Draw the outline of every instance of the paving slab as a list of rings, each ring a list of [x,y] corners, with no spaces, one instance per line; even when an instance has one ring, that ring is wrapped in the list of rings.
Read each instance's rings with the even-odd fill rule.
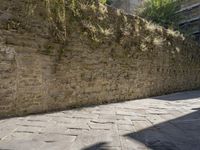
[[[36,115],[32,115],[25,117],[12,118],[0,120],[0,150],[200,150],[200,91],[187,91],[168,95],[150,98],[135,100],[119,103],[87,107],[78,109],[69,110],[46,114]]]

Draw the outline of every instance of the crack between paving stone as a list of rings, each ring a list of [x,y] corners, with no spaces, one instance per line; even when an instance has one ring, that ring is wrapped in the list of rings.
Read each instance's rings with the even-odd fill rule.
[[[71,134],[65,133],[67,134],[63,133],[55,133],[57,132],[53,133],[54,132],[50,133],[40,132],[37,133],[40,134],[54,134],[58,135],[71,136],[77,137],[77,135],[75,134]]]
[[[122,140],[122,138],[119,133],[118,125],[116,125],[117,132],[120,142],[120,149],[123,150],[122,148],[124,148]]]
[[[1,141],[5,140],[8,136],[15,132],[18,128],[19,127],[16,128],[10,132],[11,133],[7,135],[2,138],[1,137]],[[1,149],[0,148],[0,150],[1,150]]]
[[[94,120],[90,121],[91,123],[100,124],[114,124],[114,122],[103,122],[93,121]]]
[[[57,141],[43,141],[46,143],[55,143]]]
[[[69,127],[66,129],[70,129],[79,130],[85,130],[89,131],[89,129],[77,128]]]
[[[111,129],[107,129],[97,128],[93,128],[87,123],[90,129],[93,130],[102,130],[107,131]]]
[[[15,131],[15,133],[28,133],[33,134],[35,132],[29,131]]]
[[[48,121],[38,120],[33,120],[30,119],[26,121],[33,122],[46,122]]]
[[[27,127],[38,127],[41,128],[39,127],[44,128],[46,127],[44,126],[31,125],[19,124],[15,124],[17,125]]]

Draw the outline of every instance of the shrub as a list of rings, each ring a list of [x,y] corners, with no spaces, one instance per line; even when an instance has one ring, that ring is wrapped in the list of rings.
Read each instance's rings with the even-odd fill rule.
[[[113,2],[113,0],[108,0],[105,2],[109,5],[111,5]]]
[[[177,21],[177,17],[175,20],[175,16],[176,12],[179,8],[179,1],[181,0],[146,0],[137,10],[138,15],[142,17],[147,19],[148,20],[159,24],[168,28],[175,25]]]
[[[101,0],[99,1],[103,4],[106,4],[111,5],[112,4],[112,0]]]

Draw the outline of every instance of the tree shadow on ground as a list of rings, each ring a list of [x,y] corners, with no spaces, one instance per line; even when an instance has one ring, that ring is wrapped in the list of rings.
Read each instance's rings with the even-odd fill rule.
[[[190,114],[171,120],[158,124],[140,131],[124,135],[124,136],[129,138],[132,140],[136,140],[144,144],[149,148],[153,150],[200,150],[200,109],[194,109],[194,112]]]
[[[172,94],[168,95],[161,96],[155,97],[154,98],[154,99],[163,100],[170,101],[185,100],[195,99],[200,98],[200,91],[198,90],[196,91],[192,91],[177,93]]]
[[[105,146],[109,143],[106,142],[101,142],[90,146],[83,149],[81,150],[106,150]]]

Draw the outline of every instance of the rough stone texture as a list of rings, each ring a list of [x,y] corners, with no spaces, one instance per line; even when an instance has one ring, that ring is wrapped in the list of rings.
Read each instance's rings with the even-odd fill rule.
[[[3,150],[60,150],[141,150],[200,150],[200,125],[200,91],[192,91],[190,92],[176,93],[174,94],[151,98],[112,104],[103,105],[65,111],[48,114],[23,117],[0,120],[0,149]]]
[[[10,114],[13,110],[15,106],[15,104],[13,103],[15,99],[16,87],[16,71],[17,73],[15,58],[15,52],[13,48],[12,48],[1,46],[0,49],[0,84],[0,96],[1,94],[0,101],[0,113],[5,114]]]
[[[1,24],[0,37],[1,46],[0,51],[0,117],[15,116],[63,109],[88,105],[129,100],[133,99],[191,89],[199,88],[200,84],[200,54],[199,47],[193,42],[186,39],[180,35],[171,31],[152,25],[136,16],[125,15],[119,11],[111,8],[102,6],[90,1],[78,1],[75,17],[70,16],[74,11],[70,9],[68,1],[66,1],[66,15],[68,35],[67,43],[64,47],[59,42],[55,40],[53,35],[49,34],[48,23],[45,19],[41,20],[41,16],[45,16],[45,8],[42,2],[33,1],[34,10],[31,15],[34,16],[23,20],[21,16],[25,15],[26,11],[20,11],[17,9],[28,3],[22,0],[14,0],[8,1],[0,0],[1,4],[0,9],[5,13],[9,13],[12,19],[8,19],[6,24]],[[91,123],[91,128],[111,128],[107,126],[96,126]],[[124,129],[124,126],[119,127]]]

